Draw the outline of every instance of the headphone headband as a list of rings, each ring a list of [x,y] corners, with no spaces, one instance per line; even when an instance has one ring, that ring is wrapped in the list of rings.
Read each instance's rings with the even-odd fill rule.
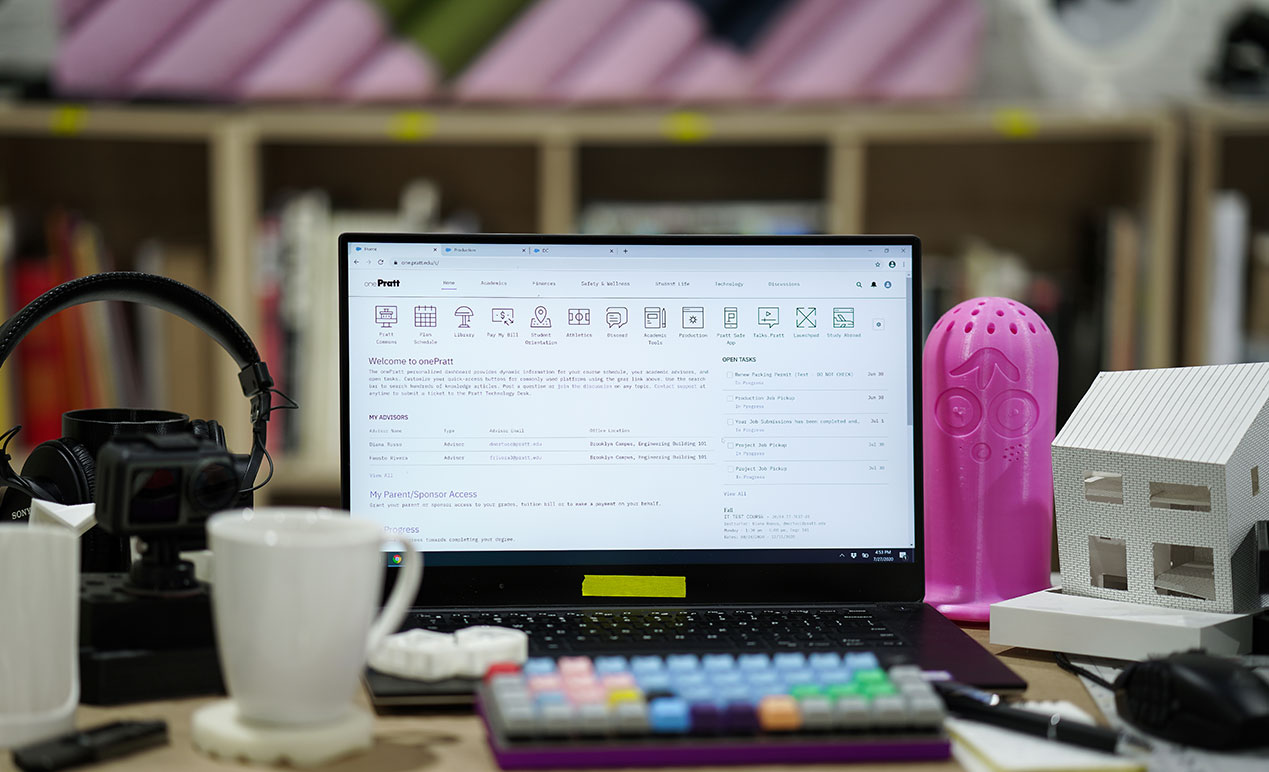
[[[57,286],[34,299],[0,326],[0,367],[4,363],[20,341],[36,326],[59,311],[91,301],[110,300],[139,303],[160,308],[183,318],[213,338],[234,360],[239,367],[239,379],[244,395],[251,399],[253,440],[250,463],[244,481],[244,487],[250,487],[263,458],[273,382],[250,337],[226,310],[205,294],[180,282],[161,276],[137,272],[106,272],[78,278]]]

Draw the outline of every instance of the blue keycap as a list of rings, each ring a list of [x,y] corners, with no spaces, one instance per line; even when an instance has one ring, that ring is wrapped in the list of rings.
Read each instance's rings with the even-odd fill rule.
[[[666,658],[666,665],[669,670],[674,673],[694,672],[700,668],[700,661],[696,655],[688,654],[681,654],[679,655],[671,655]]]
[[[536,694],[534,697],[535,704],[540,708],[552,704],[564,704],[568,703],[567,697],[563,692],[557,691],[544,691]]]
[[[875,654],[870,652],[847,653],[844,658],[844,664],[850,669],[855,670],[876,669],[881,666]]]
[[[640,688],[645,692],[659,691],[666,692],[673,690],[673,683],[669,674],[662,672],[647,672],[635,674],[635,679]]]
[[[742,684],[740,685],[732,685],[716,688],[717,697],[727,703],[734,702],[751,702],[750,693],[751,691],[749,687]]]
[[[601,675],[628,672],[629,666],[625,657],[615,656],[603,656],[594,658],[593,665],[596,674]]]
[[[808,668],[793,670],[789,670],[782,673],[785,684],[791,686],[801,684],[809,684],[817,682],[815,671]]]
[[[664,663],[661,657],[657,656],[637,656],[631,658],[630,665],[631,671],[637,675],[651,673],[658,673],[663,671],[665,667]]]
[[[706,703],[711,704],[722,704],[722,699],[716,690],[706,686],[692,687],[682,688],[677,691],[678,696],[690,704]]]
[[[705,673],[698,671],[693,672],[679,673],[671,673],[671,678],[675,688],[679,690],[690,688],[703,687],[708,686],[710,682],[709,678]]]
[[[799,652],[782,652],[773,655],[773,663],[776,668],[780,670],[797,670],[805,668],[807,663],[805,655]]]
[[[526,661],[523,667],[524,674],[528,676],[537,675],[545,675],[554,673],[556,669],[555,660],[548,658],[531,658]]]
[[[842,664],[841,658],[837,653],[829,652],[818,652],[810,655],[809,660],[811,667],[817,670],[834,669],[840,668]]]
[[[749,690],[750,700],[756,704],[761,702],[764,697],[771,696],[787,695],[787,690],[783,684],[755,685],[751,684]]]
[[[729,686],[738,686],[743,684],[745,679],[743,673],[733,670],[714,673],[709,675],[709,682],[716,688],[721,688]]]
[[[690,729],[690,713],[688,701],[675,697],[653,699],[649,705],[649,722],[654,733],[678,734],[685,733]]]
[[[703,657],[702,662],[703,669],[709,672],[715,672],[731,670],[735,667],[735,660],[730,654],[708,654]]]
[[[754,670],[747,673],[747,680],[750,685],[756,687],[779,686],[783,689],[783,680],[777,672],[773,670]]]
[[[738,665],[741,670],[750,671],[768,669],[771,665],[771,659],[765,654],[750,653],[741,655],[738,660]]]
[[[839,667],[835,668],[827,668],[815,671],[817,682],[823,685],[846,683],[850,683],[852,679],[852,672],[846,668]]]

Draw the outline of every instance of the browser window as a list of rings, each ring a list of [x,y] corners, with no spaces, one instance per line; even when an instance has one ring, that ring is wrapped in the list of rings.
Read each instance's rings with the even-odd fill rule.
[[[432,244],[363,242],[348,245],[348,328],[349,494],[353,515],[372,518],[428,553],[466,552],[639,551],[665,555],[720,551],[749,560],[794,551],[874,562],[908,560],[914,543],[912,267],[907,246]]]

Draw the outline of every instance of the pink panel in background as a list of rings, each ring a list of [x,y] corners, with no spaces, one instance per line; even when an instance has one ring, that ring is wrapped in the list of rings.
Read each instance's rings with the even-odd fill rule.
[[[372,55],[384,37],[384,24],[377,10],[363,0],[327,0],[301,18],[274,47],[245,73],[233,90],[237,96],[250,100],[306,100],[338,97],[338,84]]]
[[[65,37],[60,45],[54,70],[54,78],[60,93],[106,97],[123,96],[128,75],[148,56],[161,46],[173,30],[200,7],[200,0],[110,0],[101,4]]]
[[[656,87],[654,96],[674,101],[693,102],[712,102],[735,101],[743,99],[747,93],[748,71],[744,58],[730,45],[708,39],[702,41],[686,56],[681,59]]]
[[[101,4],[102,0],[57,0],[55,12],[59,27],[64,33],[72,28],[84,19],[94,6]]]
[[[796,0],[794,4],[774,19],[770,27],[759,40],[750,59],[751,76],[755,84],[760,84],[780,68],[789,66],[808,52],[824,33],[826,26],[833,17],[848,10],[847,6],[868,0]]]
[[[466,101],[529,101],[543,96],[549,84],[565,70],[606,27],[631,6],[631,0],[539,0],[499,38],[457,80],[454,91],[456,98]]]
[[[163,48],[141,66],[129,81],[135,95],[200,98],[226,98],[235,79],[296,21],[307,8],[313,5],[313,0],[272,0],[263,3],[258,0],[215,0],[204,3],[205,10],[176,32]]]
[[[939,10],[943,0],[865,0],[843,5],[843,10],[834,16],[810,49],[789,66],[780,68],[764,85],[764,92],[775,99],[789,101],[818,101],[856,99],[866,95],[868,83],[877,77],[885,64],[912,53],[901,48],[926,21]]]
[[[415,46],[399,42],[386,43],[340,86],[340,96],[344,99],[357,102],[410,102],[423,100],[434,94],[440,79],[440,69]]]
[[[643,0],[623,15],[589,46],[587,50],[550,89],[552,96],[565,101],[592,102],[618,102],[639,100],[649,95],[654,85],[705,34],[706,22],[695,7],[685,0]]]
[[[904,55],[892,63],[869,88],[874,97],[889,100],[916,100],[949,99],[963,96],[970,86],[977,68],[986,14],[977,0],[950,0],[946,8],[919,33],[919,39],[906,46]]]

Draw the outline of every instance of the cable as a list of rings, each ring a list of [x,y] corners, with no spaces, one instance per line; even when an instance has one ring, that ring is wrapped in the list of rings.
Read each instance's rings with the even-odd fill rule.
[[[258,435],[253,435],[253,446],[258,447],[268,465],[268,473],[263,481],[248,489],[242,490],[239,494],[252,493],[261,489],[270,482],[274,474],[275,468],[271,455]],[[266,420],[273,411],[280,410],[295,410],[299,408],[298,404],[291,398],[276,388],[270,387],[264,390],[284,400],[284,404],[269,407],[264,416]]]
[[[1114,685],[1086,668],[1073,664],[1065,653],[1055,651],[1054,658],[1059,667],[1078,676],[1081,676],[1109,690],[1114,691]]]

